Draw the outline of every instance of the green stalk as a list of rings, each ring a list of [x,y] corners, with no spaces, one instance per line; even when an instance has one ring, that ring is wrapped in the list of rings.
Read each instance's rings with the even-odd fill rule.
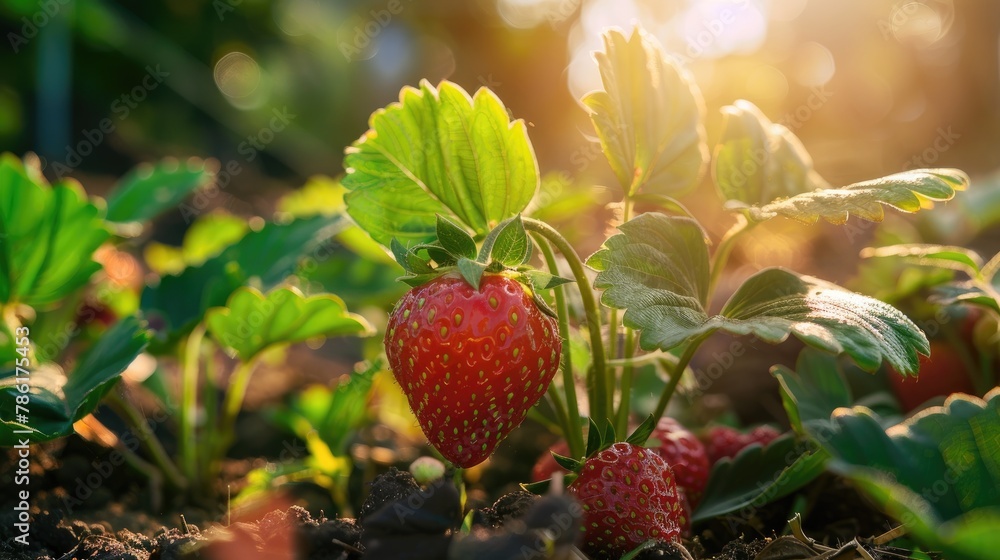
[[[628,422],[630,411],[630,401],[634,375],[634,368],[631,361],[634,356],[635,350],[635,346],[634,333],[633,329],[626,328],[624,346],[624,364],[622,368],[621,385],[621,396],[617,413],[616,432],[621,437],[625,437],[628,433]]]
[[[568,308],[564,291],[565,286],[557,286],[554,290],[555,301],[558,320],[559,334],[564,346],[561,358],[561,367],[563,379],[563,386],[566,397],[566,422],[563,426],[563,431],[573,457],[582,457],[585,452],[585,445],[583,439],[583,428],[580,416],[570,345],[570,336]],[[549,268],[551,274],[558,275],[559,271],[555,256],[548,241],[539,234],[534,234],[535,242],[542,254]]]
[[[208,348],[204,360],[205,381],[203,391],[203,405],[205,409],[205,426],[218,426],[218,389],[215,362],[215,347],[209,338],[207,344]],[[215,429],[203,435],[200,452],[201,463],[199,467],[201,475],[206,478],[210,477],[214,459],[214,451],[218,445],[217,439],[219,435]]]
[[[652,352],[646,353],[626,359],[613,359],[607,360],[608,367],[616,368],[620,367],[631,366],[636,367],[651,364],[666,364],[672,369],[678,361],[678,357],[668,353],[657,350]]]
[[[674,393],[682,377],[684,372],[701,343],[709,337],[711,333],[705,333],[694,339],[687,346],[677,362],[671,370],[668,362],[664,360],[664,364],[672,374],[661,395],[653,414],[656,419],[661,418],[665,412],[668,404]]]
[[[563,255],[571,269],[579,290],[585,311],[591,342],[593,361],[592,376],[588,384],[594,387],[594,398],[590,403],[591,414],[598,426],[603,428],[611,420],[610,415],[612,408],[612,394],[610,389],[614,381],[605,364],[604,342],[602,338],[600,310],[593,290],[585,273],[583,263],[576,251],[559,232],[544,222],[530,218],[522,218],[526,230],[536,232],[545,238]]]
[[[189,481],[195,479],[197,474],[196,432],[197,394],[199,371],[199,356],[201,348],[201,343],[205,334],[205,328],[203,324],[199,324],[189,335],[185,345],[181,385],[180,433],[181,461],[182,470]]]
[[[242,406],[256,362],[255,358],[245,362],[241,361],[230,377],[229,384],[225,394],[220,425],[221,438],[220,443],[216,450],[219,458],[223,457],[228,447],[233,441],[237,416]]]
[[[139,440],[151,457],[157,467],[163,474],[174,488],[183,489],[187,487],[187,480],[172,461],[160,442],[150,430],[142,413],[138,411],[133,403],[116,391],[111,391],[109,395],[109,402],[112,406],[138,433]]]
[[[715,290],[723,272],[736,240],[743,234],[753,228],[757,224],[751,223],[743,215],[739,215],[736,222],[724,235],[720,241],[718,247],[713,255],[710,280],[706,300],[702,304],[707,305],[708,301],[711,301]]]

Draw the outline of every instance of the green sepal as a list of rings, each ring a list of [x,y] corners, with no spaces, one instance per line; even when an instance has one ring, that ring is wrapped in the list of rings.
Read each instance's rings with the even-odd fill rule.
[[[588,438],[585,456],[590,457],[601,450],[603,445],[603,438],[600,430],[593,418],[589,418],[589,423]]]
[[[551,289],[564,284],[574,282],[574,280],[556,276],[546,272],[537,270],[525,270],[523,275],[529,284],[536,290],[544,290]]]
[[[521,483],[520,486],[523,490],[536,495],[544,495],[548,493],[551,485],[552,479],[548,479],[542,481],[530,483]],[[578,474],[572,472],[563,475],[564,487],[570,485],[578,478]]]
[[[579,472],[582,466],[583,462],[579,460],[568,457],[552,452],[551,454],[556,462],[565,469],[572,472]]]
[[[438,272],[434,272],[430,273],[420,274],[409,276],[399,277],[398,280],[412,287],[417,287],[427,283],[442,275]]]
[[[465,280],[477,290],[479,290],[481,279],[483,275],[487,270],[487,266],[480,262],[471,260],[468,258],[460,258],[457,263],[457,269]]]
[[[437,218],[436,230],[438,241],[443,249],[457,258],[475,259],[476,255],[476,245],[474,239],[466,231],[456,224],[438,213]]]
[[[413,273],[409,265],[408,258],[408,250],[403,244],[399,242],[397,238],[393,237],[390,242],[390,249],[397,263],[408,273]]]
[[[452,266],[456,264],[458,257],[450,252],[439,244],[433,243],[429,244],[418,244],[411,248],[411,252],[419,255],[419,251],[424,250],[427,254],[429,259],[433,261],[439,267]]]
[[[531,258],[532,244],[523,225],[520,214],[516,216],[503,222],[488,235],[480,251],[478,260],[482,262],[496,261],[508,267],[514,267],[524,264]]]
[[[628,437],[625,441],[636,446],[644,446],[647,440],[657,426],[657,420],[651,413]]]
[[[601,451],[611,446],[616,441],[617,437],[613,423],[609,420],[605,428],[602,445],[600,449]]]

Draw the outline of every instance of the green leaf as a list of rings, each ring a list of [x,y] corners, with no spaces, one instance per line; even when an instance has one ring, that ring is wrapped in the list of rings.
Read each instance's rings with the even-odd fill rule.
[[[654,38],[638,28],[627,38],[622,31],[610,30],[604,36],[605,51],[595,53],[601,76],[604,90],[587,94],[582,101],[588,109],[603,150],[623,190],[631,197],[644,187],[649,191],[677,193],[688,191],[698,184],[704,172],[708,157],[704,125],[704,103],[700,92],[686,71],[667,57]]]
[[[905,172],[833,189],[814,169],[811,158],[799,140],[784,126],[772,123],[753,103],[741,100],[722,109],[724,118],[723,133],[715,152],[713,175],[721,196],[729,208],[743,212],[751,221],[760,222],[780,215],[811,224],[822,218],[834,224],[844,224],[851,213],[866,220],[879,222],[884,218],[883,204],[909,213],[931,206],[933,201],[950,200],[957,191],[966,189],[970,180],[963,172],[953,169],[922,169]]]
[[[382,364],[376,361],[368,365],[365,369],[353,373],[333,388],[322,385],[310,386],[297,395],[287,408],[278,412],[277,421],[302,439],[306,439],[309,433],[316,430],[322,440],[335,455],[342,456],[346,454],[351,436],[366,421],[375,375],[380,371]]]
[[[0,303],[18,302],[36,306],[53,303],[82,287],[101,266],[92,259],[93,252],[110,236],[102,219],[103,210],[91,203],[78,183],[69,179],[51,187],[36,179],[15,156],[5,153],[0,156],[0,240]]]
[[[963,247],[926,244],[900,244],[876,248],[866,248],[861,253],[862,258],[872,258],[899,257],[910,263],[925,266],[944,268],[963,272],[972,277],[977,277],[983,264],[982,258],[975,252]]]
[[[953,395],[940,407],[931,408],[887,430],[883,428],[878,417],[866,408],[840,409],[826,425],[812,428],[813,435],[835,459],[829,465],[834,471],[853,480],[879,505],[895,518],[904,521],[913,536],[928,548],[940,549],[948,559],[991,559],[1000,544],[1000,534],[996,530],[1000,515],[1000,390],[994,389],[984,400],[966,395]]]
[[[142,164],[123,176],[107,197],[107,220],[116,223],[149,221],[164,211],[174,207],[184,200],[194,190],[211,184],[215,177],[211,160],[192,158],[182,162],[172,158],[168,158],[153,164]]]
[[[818,421],[826,422],[836,408],[852,406],[853,398],[849,386],[838,366],[836,357],[818,351],[814,349],[806,348],[800,352],[796,364],[795,371],[781,365],[772,366],[771,372],[780,382],[782,402],[792,426],[797,433],[806,435],[805,424]]]
[[[341,183],[350,191],[346,197],[348,212],[354,220],[376,240],[386,246],[394,236],[406,245],[432,241],[436,233],[436,215],[453,216],[479,235],[484,235],[502,221],[524,210],[538,188],[539,176],[536,160],[523,121],[511,121],[503,104],[495,94],[482,87],[472,98],[458,85],[445,81],[436,89],[424,80],[418,89],[407,87],[400,92],[400,101],[373,113],[369,122],[370,129],[346,151],[345,165],[347,174]]]
[[[528,237],[522,221],[519,215],[497,228],[484,243],[480,256],[481,261],[486,262],[487,258],[483,258],[483,254],[488,254],[491,260],[502,264],[508,267],[514,267],[526,263],[530,257],[532,249],[532,245]]]
[[[302,258],[316,250],[315,260],[323,260],[325,253],[318,251],[319,245],[344,223],[341,217],[317,216],[284,224],[268,223],[259,230],[248,233],[239,241],[199,266],[187,268],[178,275],[163,276],[158,285],[147,287],[142,294],[141,308],[146,317],[158,332],[158,350],[182,336],[199,322],[208,308],[223,306],[235,289],[252,282],[266,291],[282,282],[296,270]]]
[[[651,414],[627,437],[626,442],[638,446],[644,446],[646,442],[657,426],[658,419]]]
[[[1000,305],[993,295],[985,291],[982,286],[973,281],[963,281],[945,284],[935,288],[935,292],[928,300],[934,303],[945,305],[960,303],[974,305],[987,308],[1000,313]]]
[[[956,192],[967,188],[970,179],[962,172],[955,169],[923,169],[900,173],[835,189],[827,189],[797,195],[787,199],[781,199],[759,207],[747,208],[745,213],[753,221],[763,221],[779,215],[811,224],[822,218],[833,224],[844,224],[851,213],[869,221],[881,222],[884,216],[883,204],[910,213],[932,206],[933,201],[946,201],[952,199]]]
[[[653,206],[659,211],[669,214],[696,219],[689,209],[678,200],[672,197],[655,193],[642,193],[635,196],[633,199],[636,204],[644,204]]]
[[[244,362],[248,362],[261,352],[274,345],[294,343],[316,338],[351,335],[370,335],[374,330],[363,317],[348,312],[344,303],[339,297],[331,294],[324,294],[305,297],[297,289],[285,287],[273,290],[266,295],[253,288],[244,287],[236,290],[230,297],[225,307],[212,308],[206,312],[205,321],[208,331],[224,347],[230,350]]]
[[[443,216],[437,215],[437,221],[436,232],[439,243],[444,249],[456,257],[463,257],[467,259],[474,259],[476,256],[477,248],[474,240],[466,231]]]
[[[245,219],[223,213],[213,212],[199,216],[185,233],[181,247],[174,247],[154,242],[148,243],[144,250],[144,256],[151,269],[158,274],[178,274],[188,267],[200,265],[210,258],[218,254],[227,247],[240,240],[250,229]]]
[[[4,429],[0,430],[0,446],[14,446],[19,438],[26,438],[34,442],[45,441],[72,434],[74,423],[93,411],[129,365],[146,347],[148,336],[144,327],[136,317],[128,317],[112,326],[100,340],[79,358],[78,365],[68,377],[62,375],[56,366],[50,365],[33,369],[30,378],[30,420],[26,425],[13,421],[13,407],[2,422]],[[16,381],[16,369],[0,375],[0,393],[6,401],[13,403],[16,395],[20,395]],[[15,434],[12,430],[27,430],[30,434]]]
[[[784,126],[772,123],[754,104],[744,100],[737,100],[733,105],[722,108],[723,120],[723,132],[714,152],[713,178],[723,200],[736,202],[746,206],[763,205],[779,199],[818,189],[825,189],[830,186],[813,168],[813,162],[801,142]]]
[[[465,258],[461,258],[457,264],[457,268],[464,279],[477,290],[479,289],[482,276],[487,269],[487,265]]]
[[[708,280],[708,254],[699,226],[689,219],[652,214],[643,214],[618,228],[624,233],[611,237],[587,263],[599,270],[595,285],[604,290],[601,302],[613,308],[626,309],[623,319],[625,326],[640,330],[640,346],[645,350],[660,349],[666,351],[718,330],[737,335],[753,335],[769,343],[781,343],[791,334],[809,345],[829,352],[849,354],[863,369],[874,372],[885,358],[900,373],[914,372],[918,366],[917,353],[929,353],[929,343],[921,331],[902,313],[883,302],[844,290],[837,285],[778,268],[766,269],[747,279],[723,308],[720,315],[708,317],[704,302]]]
[[[692,521],[697,522],[739,511],[742,518],[748,520],[757,509],[803,487],[822,473],[829,458],[827,453],[797,441],[793,433],[786,433],[764,447],[754,444],[744,449],[735,458],[720,460],[714,465],[702,499],[692,516]]]

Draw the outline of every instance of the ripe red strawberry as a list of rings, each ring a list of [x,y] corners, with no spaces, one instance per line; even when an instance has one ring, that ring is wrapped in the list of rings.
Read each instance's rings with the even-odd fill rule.
[[[555,461],[552,452],[564,456],[569,456],[570,452],[568,443],[564,440],[560,440],[549,448],[537,461],[532,470],[531,478],[532,482],[538,482],[550,479],[555,473],[560,472],[565,474],[567,471]]]
[[[487,274],[482,277],[479,291],[459,276],[443,275],[411,290],[398,302],[390,317],[384,342],[390,367],[429,442],[450,461],[459,467],[471,467],[485,460],[506,436],[523,421],[527,412],[545,392],[559,365],[561,350],[556,321],[538,308],[523,285],[503,274]]]
[[[677,541],[686,522],[681,497],[675,483],[673,473],[665,461],[649,449],[620,441],[586,459],[579,476],[568,488],[568,493],[580,501],[584,510],[585,552],[595,558],[617,558],[649,539]]]
[[[905,377],[894,371],[889,371],[889,379],[893,391],[902,406],[904,412],[913,411],[934,397],[943,397],[956,392],[974,394],[975,390],[965,365],[958,352],[947,342],[935,340],[930,343],[930,356],[919,356],[918,377]]]
[[[710,469],[708,454],[703,443],[691,432],[673,418],[662,417],[647,440],[646,446],[653,450],[670,465],[674,473],[677,486],[683,490],[692,506],[697,506],[708,480]]]
[[[709,429],[703,439],[711,465],[723,458],[733,458],[744,448],[755,443],[766,445],[781,435],[775,428],[765,425],[752,429],[749,433],[744,434],[733,428],[725,426],[716,426]]]

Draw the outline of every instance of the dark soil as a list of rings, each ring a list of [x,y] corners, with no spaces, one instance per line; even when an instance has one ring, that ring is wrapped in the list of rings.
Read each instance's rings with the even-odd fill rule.
[[[535,455],[544,452],[546,441],[535,433],[502,444],[477,485],[470,485],[467,507],[473,510],[471,532],[466,536],[457,530],[463,522],[459,493],[450,482],[439,481],[421,489],[408,472],[381,466],[382,474],[352,476],[352,501],[357,520],[338,517],[324,489],[300,486],[253,512],[241,512],[230,522],[224,498],[210,508],[185,506],[179,496],[161,495],[159,507],[149,483],[123,465],[103,475],[107,450],[76,437],[32,447],[31,488],[32,522],[28,548],[14,543],[12,492],[0,496],[0,560],[50,559],[55,560],[161,560],[176,559],[249,560],[259,558],[282,560],[438,560],[450,557],[495,560],[524,557],[524,551],[539,551],[535,558],[547,558],[541,551],[572,545],[580,531],[566,499],[552,496],[541,498],[520,490],[510,480],[527,479]],[[670,559],[754,560],[760,551],[780,535],[797,506],[792,496],[746,514],[738,513],[699,525],[685,548],[664,543],[638,554],[637,560]],[[802,492],[812,497],[810,510],[802,512],[805,533],[832,548],[857,537],[875,536],[890,528],[885,517],[873,509],[856,491],[837,477],[823,476]],[[232,483],[234,497],[247,471],[263,461],[285,449],[289,441],[255,428],[258,444],[268,439],[272,445],[247,450],[246,459],[230,461],[220,484],[223,489]],[[0,487],[11,487],[11,456],[0,457]],[[96,473],[102,476],[96,485],[86,481]],[[489,496],[501,496],[491,504]]]
[[[125,528],[114,532],[112,522],[89,523],[67,517],[56,508],[51,512],[34,514],[28,547],[11,544],[13,517],[9,507],[0,519],[0,558],[14,560],[254,560],[446,560],[450,558],[474,558],[478,560],[502,560],[524,557],[525,551],[538,551],[537,558],[547,558],[541,552],[571,546],[579,533],[579,518],[567,498],[554,496],[538,497],[520,490],[503,495],[491,505],[473,511],[471,532],[464,536],[456,529],[463,523],[459,492],[446,478],[420,488],[408,472],[392,469],[376,478],[358,512],[358,520],[314,516],[298,505],[274,510],[255,520],[205,524],[202,528],[181,518],[176,527],[136,533]],[[636,560],[755,560],[762,549],[777,539],[777,532],[784,528],[791,502],[780,500],[746,518],[717,520],[702,526],[684,546],[664,542],[637,555]],[[807,518],[807,533],[819,537],[820,543],[835,546],[859,536],[873,536],[886,528],[885,518],[873,512],[848,485],[833,477],[823,477],[815,490],[821,497]]]

